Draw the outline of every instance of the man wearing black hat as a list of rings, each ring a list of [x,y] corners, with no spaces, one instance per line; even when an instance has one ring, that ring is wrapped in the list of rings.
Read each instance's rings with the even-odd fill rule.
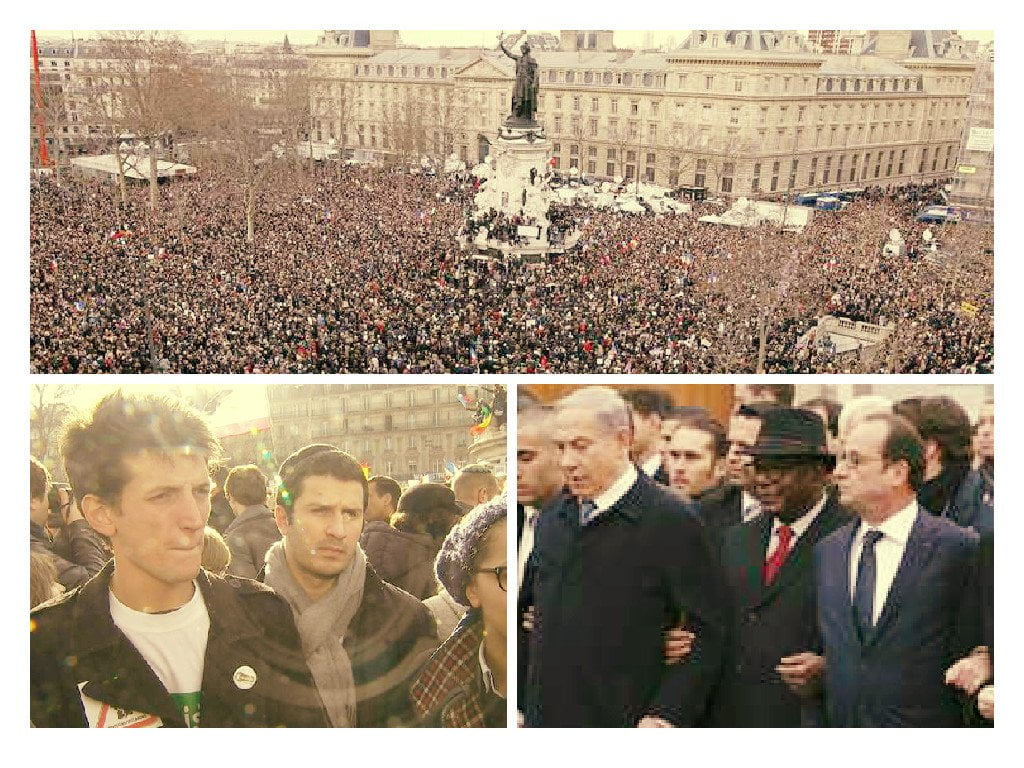
[[[847,521],[850,516],[826,490],[828,474],[836,460],[827,452],[825,429],[820,417],[809,410],[780,406],[764,411],[758,441],[746,450],[753,461],[755,493],[761,503],[762,514],[725,532],[721,554],[732,603],[730,642],[726,650],[722,678],[709,710],[709,723],[724,727],[795,727],[801,725],[802,699],[787,686],[790,680],[803,680],[820,661],[816,628],[813,548],[818,541]]]

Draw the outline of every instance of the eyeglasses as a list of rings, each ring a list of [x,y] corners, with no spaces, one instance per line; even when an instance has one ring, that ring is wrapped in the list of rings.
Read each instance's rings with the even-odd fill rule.
[[[492,568],[478,569],[474,572],[479,573],[493,573],[496,577],[499,586],[502,591],[507,591],[507,566],[503,565],[504,566],[497,566]]]
[[[858,467],[876,459],[884,461],[884,459],[881,455],[875,456],[865,456],[855,451],[844,451],[839,452],[837,458],[837,462],[848,464],[851,467]]]

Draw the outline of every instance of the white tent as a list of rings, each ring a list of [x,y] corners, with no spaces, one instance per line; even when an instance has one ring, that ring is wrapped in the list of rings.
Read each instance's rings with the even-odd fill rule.
[[[71,164],[81,171],[92,175],[109,176],[118,176],[117,157],[113,154],[96,155],[72,158]],[[133,155],[129,155],[123,159],[125,178],[141,180],[148,180],[150,176],[150,162],[148,157],[140,157]],[[158,160],[156,170],[158,179],[187,176],[194,174],[197,169],[193,166],[166,161]]]

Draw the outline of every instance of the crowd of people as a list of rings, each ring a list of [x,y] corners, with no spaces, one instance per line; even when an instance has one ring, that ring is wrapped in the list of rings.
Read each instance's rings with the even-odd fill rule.
[[[943,727],[990,725],[994,719],[993,570],[993,433],[991,401],[985,403],[974,425],[957,400],[940,395],[890,400],[881,395],[857,396],[843,404],[820,398],[795,406],[793,384],[737,385],[728,425],[700,407],[675,405],[664,391],[639,387],[584,386],[547,405],[526,393],[519,405],[517,463],[520,588],[518,642],[520,724],[530,727]]]
[[[715,205],[697,202],[691,214],[632,214],[561,205],[551,208],[552,231],[575,230],[581,236],[572,249],[541,263],[473,258],[457,244],[478,182],[464,175],[435,177],[362,167],[325,166],[257,193],[255,242],[247,242],[240,190],[212,170],[162,188],[158,211],[147,210],[144,189],[131,189],[128,206],[119,205],[114,187],[96,182],[33,180],[31,195],[31,371],[87,373],[327,372],[644,373],[755,372],[762,354],[764,372],[991,372],[993,368],[993,277],[991,228],[964,222],[935,229],[946,263],[922,257],[923,224],[914,219],[917,201],[907,190],[872,190],[841,212],[819,212],[801,234],[781,234],[771,227],[729,228],[697,221]],[[894,327],[886,344],[868,359],[814,339],[817,320],[827,313]],[[901,231],[910,256],[885,256],[883,246],[893,228]],[[512,223],[495,220],[499,230],[513,232]]]
[[[30,459],[31,581],[31,721],[35,727],[398,727],[504,727],[506,723],[506,500],[492,471],[481,463],[461,467],[449,484],[423,483],[404,489],[387,475],[367,478],[358,460],[328,444],[309,445],[293,453],[277,469],[274,484],[256,464],[227,467],[220,485],[210,471],[220,458],[220,447],[205,417],[179,401],[153,396],[130,396],[119,391],[102,399],[88,415],[67,424],[60,450],[69,485],[54,484],[45,465]]]

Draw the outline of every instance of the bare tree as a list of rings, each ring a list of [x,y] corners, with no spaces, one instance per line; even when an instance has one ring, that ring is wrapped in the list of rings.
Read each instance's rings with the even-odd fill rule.
[[[98,55],[110,65],[110,71],[104,84],[104,99],[111,118],[147,148],[149,162],[150,208],[155,211],[157,204],[157,149],[162,142],[192,117],[197,73],[190,67],[188,49],[181,40],[160,31],[116,30],[105,33],[98,46]]]
[[[455,152],[455,138],[465,130],[467,115],[465,105],[452,88],[433,87],[430,93],[430,100],[423,112],[429,116],[428,122],[432,127],[433,139],[430,143],[431,155],[435,168],[443,169],[445,160]]]
[[[30,450],[32,455],[45,464],[57,462],[57,440],[64,423],[75,413],[74,408],[66,401],[72,390],[68,385],[33,384],[31,388],[30,427]],[[54,462],[47,461],[52,457]]]
[[[227,76],[206,80],[209,91],[210,142],[207,158],[212,167],[221,172],[228,182],[237,186],[241,192],[247,240],[250,244],[255,242],[255,218],[257,201],[279,160],[271,148],[274,143],[271,136],[260,130],[261,113],[248,94]]]

